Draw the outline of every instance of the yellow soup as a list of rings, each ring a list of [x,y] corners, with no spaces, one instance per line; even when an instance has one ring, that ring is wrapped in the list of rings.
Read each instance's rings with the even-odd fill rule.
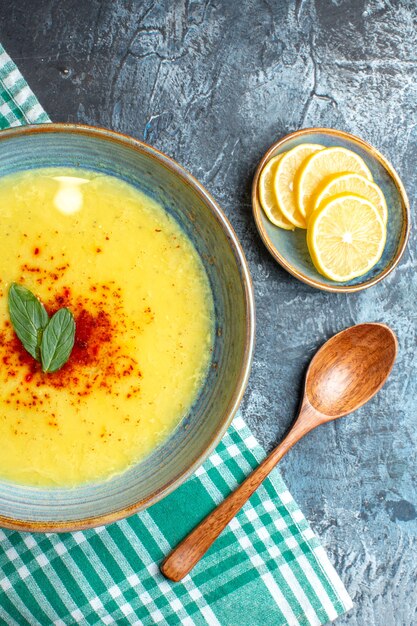
[[[194,247],[174,220],[159,204],[129,185],[115,178],[86,171],[53,168],[17,174],[1,179],[0,191],[0,478],[31,485],[48,486],[70,486],[106,478],[123,471],[146,455],[166,438],[188,411],[202,384],[210,359],[213,325],[213,302],[206,274]],[[13,282],[24,285],[39,297],[50,314],[65,305],[73,312],[76,322],[75,346],[68,361],[57,373],[43,374],[39,364],[24,350],[11,325],[7,305],[9,285]]]

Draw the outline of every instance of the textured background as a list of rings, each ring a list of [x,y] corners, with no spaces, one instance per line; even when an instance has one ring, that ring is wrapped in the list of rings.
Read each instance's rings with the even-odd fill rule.
[[[355,609],[337,623],[361,626],[417,625],[416,415],[417,401],[415,234],[398,269],[385,282],[357,295],[329,294],[314,291],[285,273],[269,256],[256,233],[251,214],[250,183],[259,158],[272,142],[294,129],[311,126],[331,126],[355,133],[372,143],[388,157],[404,179],[414,215],[416,183],[417,131],[417,6],[415,1],[243,0],[140,2],[117,0],[33,0],[29,4],[20,0],[2,0],[0,7],[0,38],[54,121],[73,121],[106,126],[142,139],[174,157],[204,183],[225,210],[243,244],[254,279],[258,320],[256,355],[251,380],[243,404],[243,414],[267,450],[280,440],[295,414],[303,369],[321,342],[340,329],[361,321],[385,321],[397,331],[401,350],[392,377],[382,392],[370,404],[352,416],[312,433],[282,462],[281,470],[291,490],[322,539],[355,602]]]

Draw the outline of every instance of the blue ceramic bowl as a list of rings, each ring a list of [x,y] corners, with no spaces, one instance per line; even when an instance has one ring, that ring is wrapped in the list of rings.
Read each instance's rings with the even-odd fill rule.
[[[364,141],[346,132],[324,128],[309,128],[294,132],[273,144],[261,160],[254,177],[252,189],[252,202],[255,221],[259,232],[266,246],[274,258],[289,272],[297,278],[313,287],[332,292],[355,292],[369,287],[380,281],[391,272],[398,263],[405,249],[408,240],[410,220],[408,197],[400,178],[389,162],[374,148]],[[258,197],[258,183],[260,173],[268,160],[293,148],[300,143],[317,143],[326,146],[342,146],[355,152],[361,156],[370,169],[375,182],[380,186],[385,196],[388,208],[387,239],[383,255],[377,264],[365,275],[344,283],[333,282],[319,273],[313,265],[306,243],[306,230],[287,231],[273,225],[268,219],[261,208]]]
[[[249,270],[240,245],[229,223],[211,196],[190,174],[168,157],[152,148],[131,138],[103,129],[74,125],[48,124],[1,131],[0,136],[0,176],[23,170],[54,166],[82,167],[118,177],[137,187],[157,200],[172,214],[195,245],[209,277],[215,303],[216,331],[211,367],[199,396],[189,413],[170,438],[146,458],[123,474],[104,482],[68,489],[41,489],[0,482],[0,526],[31,531],[64,531],[91,527],[115,521],[153,504],[178,486],[202,463],[221,438],[230,423],[242,397],[248,379],[254,343],[254,302]]]

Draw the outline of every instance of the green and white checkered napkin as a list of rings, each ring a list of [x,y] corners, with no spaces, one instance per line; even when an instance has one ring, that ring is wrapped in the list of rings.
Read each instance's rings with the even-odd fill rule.
[[[162,624],[242,626],[319,625],[334,619],[352,607],[351,600],[314,533],[276,470],[264,483],[192,572],[180,583],[167,582],[159,572],[158,565],[171,548],[254,468],[265,455],[241,417],[237,417],[216,450],[194,476],[169,496],[146,511],[109,526],[86,531],[62,534],[29,534],[0,530],[0,624],[15,625],[46,626],[116,624],[120,626]],[[12,61],[0,45],[0,128],[50,121]]]

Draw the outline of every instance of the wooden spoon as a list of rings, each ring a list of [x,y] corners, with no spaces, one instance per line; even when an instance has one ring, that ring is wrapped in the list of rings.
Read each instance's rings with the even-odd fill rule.
[[[196,564],[223,530],[290,448],[311,430],[320,425],[351,413],[363,405],[378,392],[388,378],[396,358],[398,344],[394,332],[385,324],[369,323],[351,327],[337,334],[324,344],[311,361],[306,375],[303,399],[298,417],[287,436],[243,483],[218,506],[187,536],[181,542],[162,563],[160,572],[173,581],[180,581]]]

